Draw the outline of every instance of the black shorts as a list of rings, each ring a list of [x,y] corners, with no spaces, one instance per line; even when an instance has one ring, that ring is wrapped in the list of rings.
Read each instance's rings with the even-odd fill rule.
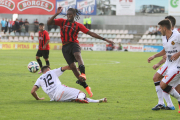
[[[44,60],[45,59],[49,58],[49,50],[38,50],[36,56],[41,57],[43,56]]]
[[[5,27],[2,27],[1,29],[2,31],[5,30]]]
[[[65,59],[68,64],[69,65],[74,62],[78,62],[77,61],[74,56],[74,53],[77,52],[81,52],[81,49],[78,43],[68,43],[70,44],[63,45],[62,50],[63,55]]]

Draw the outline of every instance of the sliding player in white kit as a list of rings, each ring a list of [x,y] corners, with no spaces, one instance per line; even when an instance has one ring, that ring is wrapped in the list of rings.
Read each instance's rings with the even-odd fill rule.
[[[49,96],[51,100],[49,101],[55,101],[70,102],[72,101],[84,103],[92,102],[97,103],[103,102],[107,102],[107,99],[105,98],[99,100],[95,100],[88,98],[86,98],[86,94],[83,92],[77,89],[68,87],[64,85],[62,85],[58,77],[63,74],[64,71],[66,70],[70,70],[70,68],[69,66],[61,67],[57,69],[50,70],[50,67],[48,66],[43,66],[41,69],[43,75],[40,76],[37,80],[32,89],[31,93],[36,100],[42,100],[45,98],[39,98],[36,92],[40,86],[41,86],[44,92]]]
[[[166,59],[166,55],[164,55],[162,60],[158,63],[153,66],[153,70],[154,68],[155,70],[162,64],[163,64],[160,68],[154,75],[153,78],[154,83],[158,98],[158,103],[154,108],[153,106],[152,110],[158,110],[162,109],[169,110],[175,110],[175,108],[169,95],[163,92],[163,91],[160,86],[160,82],[165,75],[168,67]],[[175,28],[176,23],[176,19],[172,16],[166,16],[165,19],[167,19],[171,21],[172,27],[172,32],[175,33],[179,33]],[[166,36],[162,36],[162,41],[166,40]],[[166,100],[167,104],[166,108],[164,102],[163,98]],[[162,63],[166,63],[164,64]],[[179,85],[178,87],[180,87]]]
[[[162,56],[166,54],[167,58],[167,62],[168,66],[166,74],[160,83],[160,86],[163,91],[169,94],[178,100],[179,106],[180,109],[180,95],[179,94],[173,87],[176,87],[179,83],[180,76],[179,72],[180,58],[180,35],[179,33],[175,33],[171,31],[171,22],[168,20],[166,19],[159,22],[158,25],[160,25],[160,29],[163,36],[166,36],[166,40],[163,41],[163,45],[164,49],[160,52],[152,56],[148,59],[148,63],[149,62],[155,58],[158,57]],[[180,110],[179,109],[179,114],[180,112]]]

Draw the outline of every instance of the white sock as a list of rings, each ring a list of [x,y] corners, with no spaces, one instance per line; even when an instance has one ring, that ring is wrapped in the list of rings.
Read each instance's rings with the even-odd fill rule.
[[[163,91],[160,86],[160,85],[156,86],[155,87],[157,93],[158,99],[158,104],[164,105],[162,104],[164,104],[163,95]]]
[[[88,102],[97,103],[99,103],[99,100],[95,100],[88,98],[87,97]]]
[[[163,92],[163,96],[166,102],[168,107],[173,107],[174,106],[171,99],[169,94],[165,92]]]
[[[173,88],[172,89],[169,93],[169,94],[178,100],[179,103],[180,100],[180,96],[178,92]]]

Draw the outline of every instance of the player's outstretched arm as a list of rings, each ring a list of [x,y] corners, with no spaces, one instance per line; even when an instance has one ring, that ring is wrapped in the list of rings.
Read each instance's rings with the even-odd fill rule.
[[[158,63],[153,66],[154,71],[155,70],[161,65],[164,63],[165,63],[166,59],[167,58],[162,57],[164,58]]]
[[[39,98],[36,92],[38,89],[38,87],[34,85],[31,91],[32,96],[37,100],[44,100],[46,98]]]
[[[150,61],[157,57],[158,57],[162,56],[166,54],[165,49],[162,50],[162,51],[148,58],[148,63],[150,63]]]
[[[109,43],[114,44],[114,42],[104,38],[93,32],[89,31],[88,30],[87,34],[93,37],[98,39],[103,40]]]
[[[63,66],[65,67],[61,67],[61,70],[65,71],[66,70],[70,70],[72,69],[68,66]],[[77,68],[78,70],[80,69],[78,68]]]
[[[55,23],[54,18],[62,12],[63,8],[62,7],[58,7],[57,12],[54,14],[56,15],[54,15],[47,21],[47,25],[55,25]]]

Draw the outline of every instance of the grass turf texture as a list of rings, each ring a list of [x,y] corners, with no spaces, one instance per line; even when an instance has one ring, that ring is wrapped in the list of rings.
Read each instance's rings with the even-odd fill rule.
[[[105,97],[108,99],[108,103],[91,103],[87,104],[66,102],[50,102],[48,96],[43,92],[41,88],[37,91],[39,97],[45,97],[45,100],[41,101],[37,101],[31,96],[30,92],[35,82],[40,75],[36,73],[30,73],[27,68],[28,63],[35,60],[36,50],[1,50],[0,53],[0,91],[0,120],[7,119],[12,120],[16,119],[20,120],[45,119],[53,120],[57,119],[87,120],[110,120],[108,119],[117,120],[160,120],[171,119],[178,120],[180,115],[178,112],[178,104],[176,99],[172,98],[172,100],[175,106],[176,110],[172,111],[167,111],[163,110],[159,111],[153,111],[150,109],[157,104],[157,97],[152,78],[156,71],[152,69],[152,66],[160,60],[160,58],[153,60],[151,64],[147,63],[147,58],[155,53],[145,53],[123,52],[102,52],[82,51],[82,54],[86,69],[87,81],[94,94],[93,99],[99,99]],[[50,63],[52,69],[66,65],[66,63],[61,52],[61,51],[50,50]],[[85,92],[86,92],[84,88],[74,82],[77,80],[71,71],[66,71],[60,78],[61,82],[67,86],[77,88]],[[45,61],[41,58],[41,59],[45,66]]]

